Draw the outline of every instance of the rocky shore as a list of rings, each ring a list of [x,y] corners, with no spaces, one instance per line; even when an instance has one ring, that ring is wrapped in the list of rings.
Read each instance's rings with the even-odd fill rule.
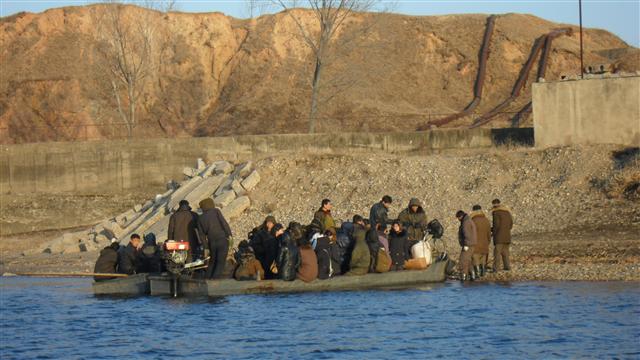
[[[368,152],[345,154],[277,154],[253,161],[262,179],[250,195],[251,207],[230,223],[237,242],[270,213],[286,225],[290,220],[308,224],[322,197],[333,199],[336,219],[348,220],[355,214],[368,215],[369,207],[387,193],[395,199],[389,212],[393,218],[405,207],[411,197],[417,197],[424,203],[429,219],[438,218],[445,227],[444,245],[455,260],[458,255],[456,209],[468,210],[476,203],[488,209],[491,199],[498,197],[511,208],[515,218],[511,271],[487,275],[482,281],[573,280],[640,280],[640,163],[638,150],[607,146],[586,146],[539,150],[528,148],[503,148],[468,151],[450,151],[437,154],[380,154]],[[97,250],[75,254],[28,254],[29,250],[59,236],[62,230],[42,231],[0,237],[0,272],[90,271],[97,256]],[[4,194],[2,198],[3,209],[2,220],[19,212],[23,222],[40,221],[41,210],[30,215],[28,210],[37,195]],[[89,224],[114,215],[115,205],[107,206],[108,213],[100,213],[100,196],[93,203],[84,197],[81,204],[92,209],[91,215],[78,216],[77,225]],[[140,202],[140,196],[131,195],[131,204],[124,201],[119,212]],[[14,212],[5,214],[9,201]],[[49,214],[48,222],[55,223],[55,215]],[[51,194],[41,196],[53,203]]]

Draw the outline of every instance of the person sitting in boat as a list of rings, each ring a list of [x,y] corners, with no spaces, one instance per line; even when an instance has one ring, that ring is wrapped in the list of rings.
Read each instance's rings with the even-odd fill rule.
[[[118,272],[121,273],[131,275],[136,274],[138,271],[140,259],[139,253],[142,246],[140,235],[136,234],[132,234],[129,241],[128,245],[119,249],[118,254]]]
[[[298,240],[303,237],[301,224],[295,222],[290,223],[288,228],[281,236],[281,244],[277,264],[279,278],[286,281],[292,281],[296,279],[298,269],[301,263],[299,251],[297,245]]]
[[[366,234],[365,238],[370,252],[371,259],[369,272],[373,273],[375,271],[377,259],[377,255],[382,245],[378,239],[378,235],[376,229],[371,226],[369,219],[364,219]]]
[[[371,261],[369,249],[366,240],[366,231],[364,221],[361,215],[354,215],[353,219],[354,227],[353,234],[354,242],[354,246],[349,265],[349,270],[345,275],[363,275],[368,273]]]
[[[305,282],[310,282],[314,280],[318,277],[318,259],[314,250],[311,245],[309,239],[304,236],[299,240],[300,265],[297,271],[297,278]]]
[[[388,239],[389,243],[389,252],[392,260],[391,271],[396,271],[403,270],[405,261],[407,258],[406,248],[407,236],[406,232],[399,221],[393,221],[391,229]]]
[[[260,262],[265,272],[264,277],[267,279],[273,279],[277,277],[271,270],[271,266],[277,258],[279,248],[274,231],[273,232],[274,227],[277,223],[275,217],[270,215],[265,218],[264,222],[250,233],[249,244],[254,251],[256,259]]]
[[[265,272],[260,262],[255,258],[254,251],[246,240],[243,240],[239,243],[236,255],[237,266],[232,276],[237,280],[263,280]]]
[[[107,273],[112,274],[117,273],[118,257],[119,241],[115,238],[113,238],[109,246],[105,247],[100,253],[94,267],[94,273]],[[114,279],[114,277],[95,276],[94,279],[96,282],[107,280]]]
[[[154,233],[149,233],[144,236],[144,243],[139,253],[140,257],[140,265],[137,273],[159,273],[163,271],[162,251],[156,243],[156,238]]]

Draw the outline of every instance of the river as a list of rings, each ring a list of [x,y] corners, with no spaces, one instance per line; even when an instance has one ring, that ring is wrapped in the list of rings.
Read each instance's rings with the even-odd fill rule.
[[[640,358],[640,284],[631,282],[543,282],[463,284],[452,282],[412,290],[344,292],[311,294],[232,296],[219,299],[178,299],[154,297],[134,298],[99,298],[92,296],[90,280],[23,278],[0,278],[1,326],[0,359],[62,359],[178,358],[199,359],[224,358],[284,358],[307,359],[342,358],[363,359],[418,358],[472,358],[476,359],[515,358]]]

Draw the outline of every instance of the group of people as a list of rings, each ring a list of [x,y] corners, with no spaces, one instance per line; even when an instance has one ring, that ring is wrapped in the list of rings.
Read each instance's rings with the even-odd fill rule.
[[[459,260],[461,276],[461,280],[474,280],[485,275],[488,269],[488,259],[490,243],[492,238],[494,246],[493,259],[493,271],[498,272],[502,266],[505,271],[510,271],[509,249],[511,241],[511,231],[513,224],[513,219],[510,211],[506,206],[502,205],[499,199],[493,199],[492,204],[492,224],[486,217],[480,205],[474,205],[470,214],[465,213],[462,209],[457,211],[456,216],[460,223],[458,234],[461,251]]]
[[[209,256],[209,263],[204,276],[208,279],[217,279],[231,276],[237,280],[281,279],[287,281],[298,279],[307,282],[317,279],[326,279],[339,275],[359,275],[409,269],[425,269],[431,262],[431,248],[424,235],[431,234],[436,238],[442,236],[443,228],[436,219],[429,222],[421,202],[414,197],[394,221],[388,217],[392,198],[386,195],[372,206],[368,218],[355,214],[350,222],[342,222],[339,228],[332,214],[333,203],[325,198],[308,226],[293,221],[286,227],[276,221],[275,217],[269,216],[242,241],[233,255],[231,274],[225,272],[232,233],[227,221],[209,197],[199,203],[203,213],[199,215],[193,212],[187,200],[181,201],[176,212],[171,215],[168,230],[168,239],[189,241],[190,249],[189,261]],[[509,210],[496,199],[492,203],[492,225],[478,204],[474,206],[470,215],[459,209],[455,216],[460,220],[459,237],[461,252],[459,260],[462,280],[473,279],[486,274],[490,240],[494,240],[494,271],[498,270],[502,261],[505,270],[510,270],[509,255],[510,233],[513,222]],[[120,273],[163,272],[160,251],[152,234],[145,235],[144,243],[137,234],[133,234],[128,245],[120,247],[115,238],[111,245],[102,250],[95,267],[95,273]]]

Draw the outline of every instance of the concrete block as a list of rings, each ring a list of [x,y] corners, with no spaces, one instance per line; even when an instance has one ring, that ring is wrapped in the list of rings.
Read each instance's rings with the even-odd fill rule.
[[[231,184],[231,189],[235,192],[237,196],[242,196],[246,195],[247,192],[246,191],[242,186],[240,182],[236,179],[234,179]]]
[[[197,207],[199,202],[204,199],[211,196],[216,190],[222,182],[224,178],[224,175],[218,175],[220,176],[209,177],[200,182],[197,187],[193,189],[190,193],[185,196],[185,200],[189,201],[192,208]],[[177,210],[177,207],[172,209],[173,210]]]
[[[173,190],[177,189],[180,185],[179,183],[172,179],[166,183],[166,190]]]
[[[202,158],[198,158],[196,162],[196,167],[198,171],[202,171],[205,170],[206,166],[207,166],[205,162]]]
[[[115,221],[119,225],[124,228],[139,216],[133,209],[132,209],[115,217]]]
[[[143,206],[142,204],[135,204],[133,210],[136,212],[140,212]]]
[[[92,241],[84,241],[80,243],[79,242],[78,247],[80,252],[85,252],[96,251],[101,250],[101,248],[96,242]]]
[[[251,174],[246,177],[241,183],[242,187],[248,191],[249,191],[253,190],[260,180],[260,176],[256,170],[254,170]]]
[[[226,161],[218,161],[213,164],[215,165],[214,172],[216,175],[225,174],[229,174],[234,170],[234,166],[230,163]]]
[[[220,195],[224,192],[231,189],[231,185],[234,179],[233,175],[228,175],[219,186],[217,190],[215,191],[214,196],[216,196],[216,197]]]
[[[191,178],[192,177],[197,176],[198,172],[198,170],[193,168],[188,167],[184,167],[186,168],[183,168],[183,174],[186,176]]]
[[[106,221],[101,224],[105,230],[105,231],[109,232],[107,236],[118,238],[119,238],[123,235],[124,229],[120,226],[113,220],[108,220],[110,221]]]
[[[168,231],[168,227],[171,214],[167,214],[146,230],[145,234],[153,233],[156,237],[156,243],[160,244],[167,240]]]
[[[235,200],[236,196],[235,192],[231,190],[227,190],[218,196],[214,198],[214,202],[216,206],[221,208],[225,207],[230,204],[233,200]]]
[[[146,202],[142,205],[142,207],[139,212],[143,212],[147,210],[153,206],[154,205],[154,201],[150,200]]]
[[[95,241],[101,249],[102,248],[108,246],[112,240],[107,236],[103,234],[99,233],[95,236]]]
[[[210,177],[213,173],[214,175],[215,168],[215,164],[209,164],[205,169],[200,172],[199,176],[203,177],[204,178]]]
[[[248,176],[251,172],[253,169],[253,164],[250,160],[246,162],[241,164],[237,166],[234,172],[234,174],[238,177],[244,178]]]
[[[179,201],[185,199],[186,196],[197,187],[198,187],[200,183],[203,179],[199,176],[196,176],[186,182],[179,188],[172,193],[169,198],[167,205],[167,209],[174,209],[178,205]]]
[[[242,214],[245,210],[249,208],[250,204],[250,200],[247,196],[243,196],[236,199],[227,206],[221,210],[222,213],[227,220],[237,217]]]
[[[131,235],[135,233],[139,234],[142,237],[147,231],[150,228],[167,215],[166,207],[160,207],[162,208],[150,209],[148,214],[143,217],[142,215],[138,221],[137,219],[136,224],[131,226],[126,229],[126,233],[120,238],[121,244],[125,245],[128,244]]]

